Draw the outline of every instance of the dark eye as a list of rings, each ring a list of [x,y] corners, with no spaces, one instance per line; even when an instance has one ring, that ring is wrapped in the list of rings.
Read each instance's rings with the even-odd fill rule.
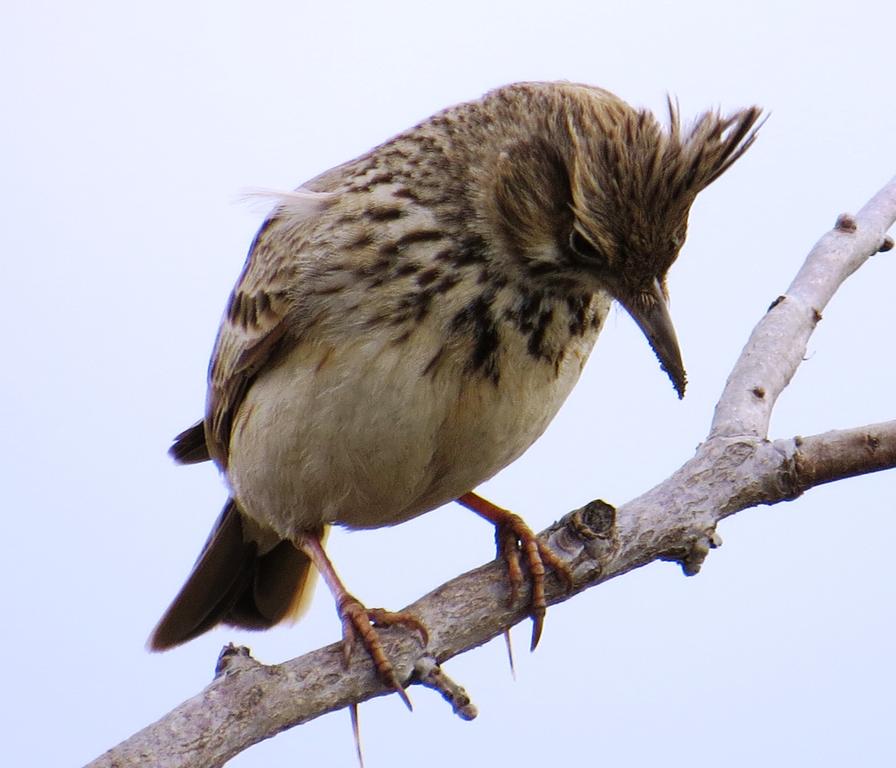
[[[581,259],[588,262],[590,266],[598,268],[606,268],[608,264],[605,255],[593,246],[575,227],[571,232],[569,238],[569,248]]]

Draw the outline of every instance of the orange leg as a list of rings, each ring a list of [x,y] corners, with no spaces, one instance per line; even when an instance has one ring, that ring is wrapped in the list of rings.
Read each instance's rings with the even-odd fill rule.
[[[546,572],[545,565],[549,566],[563,579],[568,589],[572,587],[572,576],[567,566],[531,529],[518,515],[495,505],[470,491],[457,499],[459,503],[496,525],[496,542],[499,554],[505,562],[510,583],[510,604],[515,602],[524,579],[521,563],[521,554],[525,556],[531,582],[530,615],[533,621],[531,649],[536,647],[541,635],[546,611],[546,602],[544,584]]]
[[[349,593],[336,572],[324,549],[319,536],[313,533],[305,533],[295,542],[295,546],[308,556],[327,585],[335,601],[337,612],[342,622],[343,636],[343,655],[346,666],[349,662],[356,638],[360,638],[372,660],[381,679],[398,693],[410,710],[412,708],[409,698],[396,676],[394,668],[385,653],[375,627],[402,625],[418,632],[424,647],[428,641],[428,633],[423,624],[411,614],[403,612],[390,612],[383,609],[368,609],[356,598]]]

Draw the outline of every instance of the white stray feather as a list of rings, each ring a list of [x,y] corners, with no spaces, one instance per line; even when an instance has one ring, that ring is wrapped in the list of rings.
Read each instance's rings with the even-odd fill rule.
[[[316,192],[300,187],[294,190],[278,190],[259,187],[244,189],[239,196],[238,200],[249,204],[256,210],[263,205],[269,216],[276,214],[303,218],[319,212],[337,197],[335,193]],[[272,203],[274,208],[268,208]]]

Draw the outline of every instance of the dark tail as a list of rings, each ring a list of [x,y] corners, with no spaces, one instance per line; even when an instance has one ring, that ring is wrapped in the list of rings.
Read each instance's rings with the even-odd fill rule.
[[[204,421],[199,421],[176,436],[174,442],[169,450],[169,454],[180,464],[192,464],[210,460],[204,429]]]
[[[152,633],[147,646],[152,650],[165,650],[191,640],[221,623],[251,629],[264,629],[290,618],[296,618],[309,601],[314,585],[314,572],[309,559],[288,541],[282,541],[268,552],[259,556],[256,542],[245,540],[241,514],[232,498],[226,504],[188,579]]]

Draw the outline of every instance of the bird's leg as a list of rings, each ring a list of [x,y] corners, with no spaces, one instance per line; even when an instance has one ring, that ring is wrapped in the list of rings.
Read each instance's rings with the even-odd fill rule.
[[[565,583],[568,589],[572,587],[572,576],[567,566],[551,549],[548,545],[542,542],[525,522],[517,515],[494,504],[471,492],[458,497],[458,502],[495,525],[498,554],[504,559],[510,583],[510,603],[514,603],[524,580],[521,564],[521,555],[525,557],[531,581],[530,615],[533,621],[531,649],[535,648],[541,636],[546,608],[546,603],[544,583],[547,565],[553,569]]]
[[[349,593],[336,572],[323,547],[319,535],[307,532],[295,541],[295,546],[307,555],[327,585],[335,601],[337,612],[342,622],[344,664],[348,665],[356,638],[360,639],[372,660],[380,678],[400,696],[408,708],[412,708],[410,701],[395,673],[394,667],[386,655],[375,627],[384,627],[392,625],[402,625],[419,633],[423,645],[428,644],[428,634],[424,625],[409,612],[392,612],[381,609],[368,609],[359,600]]]

